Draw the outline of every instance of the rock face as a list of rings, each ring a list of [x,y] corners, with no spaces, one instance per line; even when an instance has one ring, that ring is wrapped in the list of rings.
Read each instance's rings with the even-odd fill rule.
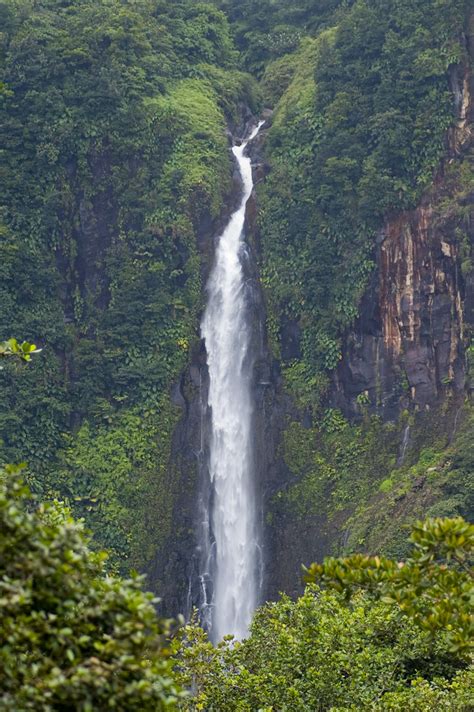
[[[332,401],[350,417],[358,414],[357,397],[362,394],[369,399],[372,410],[387,419],[394,419],[402,408],[428,409],[449,391],[462,395],[465,387],[465,321],[472,313],[472,276],[461,270],[461,249],[459,234],[472,240],[474,232],[472,211],[459,209],[462,201],[472,206],[472,197],[456,198],[456,185],[451,185],[448,178],[451,165],[472,150],[473,82],[471,68],[467,65],[462,72],[457,69],[451,78],[458,118],[456,125],[448,134],[448,157],[435,179],[434,186],[416,209],[388,218],[380,233],[376,252],[377,270],[369,289],[362,300],[359,318],[347,335],[343,347],[343,358],[335,374]],[[472,54],[472,37],[467,39]]]
[[[354,327],[347,335],[343,349],[343,359],[336,373],[333,402],[351,416],[358,413],[357,398],[362,393],[368,397],[374,411],[389,419],[395,418],[400,410],[412,404],[417,408],[426,408],[435,404],[448,388],[460,393],[465,389],[464,307],[466,294],[465,281],[461,272],[459,249],[456,239],[456,221],[449,218],[440,220],[432,200],[428,201],[412,212],[403,214],[387,223],[382,233],[377,258],[377,274],[361,305],[361,314]]]

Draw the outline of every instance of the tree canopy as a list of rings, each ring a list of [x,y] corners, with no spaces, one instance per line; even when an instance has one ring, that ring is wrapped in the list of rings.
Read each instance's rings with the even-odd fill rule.
[[[431,712],[435,710],[466,712],[472,709],[474,676],[471,664],[473,580],[468,565],[473,552],[474,528],[462,520],[431,520],[415,525],[412,535],[415,553],[403,563],[357,556],[338,560],[330,559],[309,569],[308,579],[320,581],[329,588],[323,590],[311,582],[297,601],[284,596],[257,611],[248,639],[239,644],[227,639],[214,648],[199,627],[190,625],[183,629],[180,644],[176,646],[176,672],[183,684],[193,686],[194,695],[183,703],[183,710],[273,711],[282,710],[348,712],[355,710]]]
[[[152,595],[143,593],[141,577],[122,580],[106,574],[105,553],[91,552],[82,524],[74,521],[61,503],[39,504],[22,482],[20,468],[8,467],[0,474],[0,708],[11,712],[71,710],[90,712],[109,709],[154,711],[173,708],[181,693],[172,676],[166,645],[170,624],[157,618]]]

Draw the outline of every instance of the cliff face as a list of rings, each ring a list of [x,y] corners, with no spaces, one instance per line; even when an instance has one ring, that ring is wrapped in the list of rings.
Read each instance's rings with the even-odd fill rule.
[[[361,315],[345,340],[342,360],[335,377],[334,402],[351,416],[358,413],[357,398],[362,393],[368,398],[374,411],[389,419],[397,416],[400,410],[412,404],[418,409],[432,406],[449,389],[462,394],[465,384],[464,314],[466,297],[466,283],[461,271],[459,247],[456,241],[456,228],[461,226],[451,215],[441,219],[432,200],[428,199],[425,204],[411,212],[390,220],[383,230],[377,256],[378,270],[372,285],[362,302]]]
[[[172,521],[174,525],[172,534],[160,551],[148,573],[154,590],[158,590],[163,601],[164,613],[171,615],[180,610],[188,617],[194,607],[200,607],[211,598],[210,582],[202,579],[199,572],[205,568],[201,559],[200,538],[206,519],[205,509],[209,499],[208,471],[210,430],[210,415],[207,404],[208,400],[209,378],[205,345],[202,340],[196,340],[188,366],[172,389],[171,396],[174,404],[181,408],[181,417],[174,431],[166,485],[173,503]],[[257,210],[255,199],[251,198],[247,204],[246,233],[248,240],[243,251],[243,267],[246,279],[247,306],[252,343],[249,351],[253,354],[254,432],[254,466],[257,477],[256,494],[262,516],[261,525],[265,563],[273,558],[267,553],[272,547],[263,518],[268,499],[285,479],[277,449],[281,433],[285,426],[285,417],[291,408],[290,400],[282,393],[278,364],[271,354],[266,335],[266,312],[256,264],[255,225]],[[206,285],[213,263],[216,242],[238,202],[241,187],[239,175],[235,171],[232,192],[218,220],[202,219],[196,230],[201,262],[201,284]],[[255,120],[246,107],[242,107],[242,125],[232,127],[232,134],[238,137],[247,134]],[[252,155],[255,182],[262,178],[258,152]],[[274,575],[263,576],[264,581],[276,577],[276,571]],[[268,598],[266,589],[262,595],[262,600]],[[203,293],[203,304],[207,296]]]
[[[468,488],[470,461],[455,440],[469,430],[469,410],[463,406],[468,388],[467,351],[471,340],[474,311],[472,252],[474,225],[472,182],[473,133],[472,19],[466,41],[471,61],[451,71],[451,88],[455,98],[456,122],[446,138],[446,158],[435,177],[432,186],[414,210],[388,215],[378,237],[374,253],[376,268],[359,306],[359,316],[343,338],[341,361],[331,376],[328,405],[341,409],[350,424],[333,440],[321,419],[286,412],[308,453],[300,453],[297,446],[288,449],[288,429],[276,452],[284,452],[290,471],[276,458],[279,481],[270,485],[272,495],[267,498],[268,524],[267,572],[269,597],[276,597],[281,589],[296,594],[301,588],[301,563],[322,559],[325,555],[360,549],[403,555],[404,535],[403,524],[430,512],[436,516],[470,515]],[[281,354],[288,359],[300,358],[293,329],[281,330]],[[334,464],[336,475],[327,472]],[[345,471],[345,458],[352,464]]]
[[[416,209],[389,217],[380,233],[376,252],[377,270],[369,289],[362,300],[360,316],[345,338],[343,357],[335,375],[332,401],[351,417],[358,414],[357,398],[362,394],[370,403],[372,410],[387,419],[395,419],[401,409],[413,406],[417,410],[430,408],[448,392],[463,394],[466,380],[465,350],[467,345],[465,323],[472,311],[472,276],[468,270],[462,269],[462,252],[473,237],[472,196],[464,194],[456,172],[462,161],[468,161],[473,144],[472,122],[473,108],[473,78],[469,64],[462,71],[453,71],[451,78],[458,118],[447,139],[448,157],[437,175],[432,189]],[[468,39],[472,56],[472,37]]]
[[[472,73],[469,66],[451,75],[458,119],[447,139],[448,157],[435,178],[433,186],[416,209],[389,216],[379,234],[376,249],[377,268],[360,305],[360,315],[343,340],[343,357],[333,374],[329,396],[330,404],[341,409],[350,420],[359,420],[363,410],[380,415],[384,422],[397,420],[404,409],[423,412],[420,423],[429,424],[432,412],[452,394],[457,402],[465,398],[466,386],[466,346],[473,308],[472,273],[466,262],[466,249],[473,237],[472,198],[464,189],[460,170],[472,151]],[[256,408],[255,419],[256,444],[255,455],[262,515],[265,571],[264,598],[275,598],[281,590],[297,592],[301,586],[300,563],[322,558],[337,549],[354,548],[352,531],[357,529],[350,506],[332,506],[334,482],[329,480],[323,487],[327,508],[318,500],[310,514],[299,519],[288,505],[287,494],[301,479],[285,456],[284,434],[290,422],[298,423],[314,437],[313,459],[322,437],[308,414],[299,413],[285,390],[277,363],[268,346],[265,332],[266,310],[255,266],[256,261],[251,253],[245,265],[251,295],[255,361],[254,382]],[[182,417],[174,433],[167,487],[172,493],[174,532],[163,548],[151,572],[152,583],[166,602],[166,612],[180,610],[187,613],[202,600],[203,582],[199,580],[199,552],[200,502],[208,455],[205,444],[209,425],[206,414],[208,379],[204,346],[196,343],[189,366],[172,392],[173,402],[182,408]],[[378,477],[385,478],[402,450],[404,459],[408,441],[408,425],[400,420],[392,429],[375,434],[354,477],[372,478],[370,447],[377,451],[380,438],[384,439],[384,472],[379,468]],[[232,199],[218,224],[204,221],[197,232],[204,285],[212,262],[215,240],[232,208]],[[404,500],[408,518],[419,505],[426,509],[434,503],[438,495],[418,478],[414,486],[415,498]],[[248,206],[249,251],[260,252],[258,221],[259,204],[251,199]],[[262,162],[262,145],[258,140],[253,147],[256,183],[265,178],[266,166]],[[380,508],[386,506],[376,484],[365,483],[367,493],[360,496],[370,512],[373,494]],[[298,358],[291,329],[281,335],[282,357]],[[361,425],[361,434],[354,431],[354,447],[363,449],[370,439]],[[446,429],[456,427],[457,410],[446,417]],[[410,440],[417,440],[416,427],[411,425]],[[419,451],[424,445],[421,440],[412,446]],[[306,468],[310,474],[315,459]]]

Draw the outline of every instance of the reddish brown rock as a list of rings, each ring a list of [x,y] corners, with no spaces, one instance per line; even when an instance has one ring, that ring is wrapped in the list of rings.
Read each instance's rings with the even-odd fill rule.
[[[388,218],[379,236],[376,255],[377,271],[361,303],[360,315],[353,328],[347,333],[343,348],[343,358],[334,378],[332,401],[350,415],[356,415],[359,409],[357,398],[360,394],[368,395],[372,409],[387,418],[396,417],[401,409],[413,405],[419,409],[429,408],[449,391],[462,395],[466,384],[465,324],[471,322],[474,310],[473,275],[462,274],[459,233],[474,237],[474,199],[462,194],[457,183],[446,179],[451,164],[473,152],[473,79],[470,66],[453,71],[451,79],[458,117],[447,138],[448,157],[436,176],[432,189],[425,195],[418,208]],[[469,37],[471,52],[474,45]]]

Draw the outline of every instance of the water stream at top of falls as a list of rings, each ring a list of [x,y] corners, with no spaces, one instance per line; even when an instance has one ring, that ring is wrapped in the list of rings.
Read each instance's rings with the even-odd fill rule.
[[[246,145],[258,134],[262,121],[241,145],[232,148],[242,178],[242,196],[239,204],[218,240],[214,265],[207,284],[208,301],[201,325],[201,335],[205,341],[209,374],[208,404],[211,422],[209,452],[210,495],[205,520],[202,547],[206,553],[204,568],[201,572],[201,582],[212,581],[212,599],[207,604],[206,622],[212,641],[218,641],[226,634],[233,634],[237,640],[245,637],[258,599],[259,577],[259,546],[253,460],[252,423],[253,415],[251,333],[248,314],[245,278],[241,259],[242,255],[246,205],[253,188],[251,160],[246,154]]]

